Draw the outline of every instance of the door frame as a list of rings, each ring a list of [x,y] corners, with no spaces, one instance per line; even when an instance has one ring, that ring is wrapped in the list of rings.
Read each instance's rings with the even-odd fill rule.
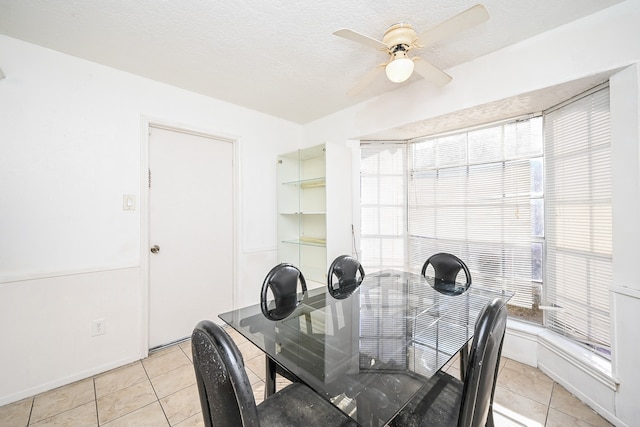
[[[174,122],[166,119],[147,116],[141,116],[140,189],[139,205],[140,213],[140,303],[140,320],[139,331],[140,355],[142,359],[148,356],[149,348],[150,304],[150,258],[149,254],[150,240],[150,220],[148,174],[149,169],[150,127],[156,127],[172,131],[195,135],[227,142],[232,144],[232,195],[233,199],[232,212],[233,229],[232,234],[232,303],[234,310],[238,305],[238,295],[239,259],[240,225],[239,221],[240,203],[239,191],[240,175],[240,166],[239,157],[241,141],[238,136],[228,134],[215,130]]]

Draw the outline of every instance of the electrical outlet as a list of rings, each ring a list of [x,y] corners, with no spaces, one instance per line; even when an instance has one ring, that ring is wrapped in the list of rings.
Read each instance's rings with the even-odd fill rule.
[[[103,319],[96,319],[92,321],[92,336],[96,336],[104,334],[106,331],[106,325],[104,317]]]

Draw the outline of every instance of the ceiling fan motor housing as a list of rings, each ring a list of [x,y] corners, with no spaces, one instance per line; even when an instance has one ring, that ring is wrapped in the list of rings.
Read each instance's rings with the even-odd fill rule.
[[[417,39],[417,33],[409,23],[399,23],[394,25],[393,25],[386,30],[383,37],[383,43],[388,47],[390,55],[399,50],[408,51]]]

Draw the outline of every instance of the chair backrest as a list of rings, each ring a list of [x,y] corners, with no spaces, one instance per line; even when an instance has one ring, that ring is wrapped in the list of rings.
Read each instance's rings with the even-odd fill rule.
[[[271,320],[281,320],[289,316],[301,302],[302,298],[307,291],[306,282],[302,273],[298,268],[291,264],[285,263],[281,263],[270,270],[264,280],[261,291],[261,309],[264,316]],[[268,294],[270,290],[273,295],[273,301],[271,309],[269,306]],[[302,290],[301,297],[298,298],[298,284],[299,282]]]
[[[328,270],[327,281],[329,293],[336,299],[344,299],[351,295],[361,284],[365,276],[364,270],[360,262],[355,258],[348,255],[341,255],[333,261]]]
[[[206,427],[225,426],[242,426],[259,427],[257,408],[250,382],[244,369],[244,363],[240,352],[235,344],[226,332],[219,326],[208,320],[203,320],[197,324],[192,333],[192,344],[193,362],[204,422]]]
[[[471,275],[467,266],[461,259],[454,255],[447,253],[438,253],[429,257],[423,265],[421,274],[427,278],[427,270],[430,264],[433,267],[434,279],[433,287],[440,292],[447,294],[459,294],[467,290],[471,286],[472,280]],[[456,279],[460,270],[464,271],[466,281],[463,283],[456,283]]]
[[[458,419],[458,427],[485,427],[488,418],[492,412],[492,406],[503,342],[505,334],[507,318],[507,311],[505,303],[502,299],[496,298],[483,309],[479,316],[475,326],[475,332],[469,357],[468,367],[466,372],[459,418]]]

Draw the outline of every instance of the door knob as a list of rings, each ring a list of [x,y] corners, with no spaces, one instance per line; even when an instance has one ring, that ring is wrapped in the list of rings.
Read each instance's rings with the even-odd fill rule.
[[[158,253],[160,251],[160,247],[157,245],[155,245],[151,247],[150,250],[153,253]]]

